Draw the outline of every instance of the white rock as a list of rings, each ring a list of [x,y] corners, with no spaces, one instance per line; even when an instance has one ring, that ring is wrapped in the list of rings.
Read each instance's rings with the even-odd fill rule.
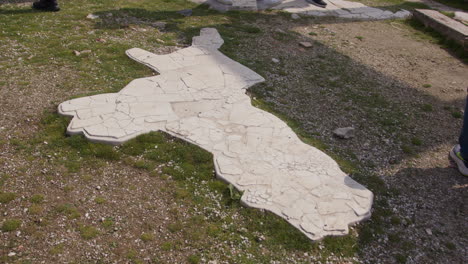
[[[279,59],[273,58],[272,57],[272,62],[277,63],[281,62],[280,61]]]
[[[431,230],[432,229],[426,228],[425,230],[428,235],[432,235],[433,234]]]
[[[466,12],[461,11],[458,11],[454,12],[455,16],[454,17],[455,19],[460,21],[463,22],[468,25],[468,13]]]
[[[299,43],[302,47],[309,48],[313,46],[312,43],[308,42],[299,42]]]
[[[94,14],[88,14],[86,18],[89,19],[94,20],[99,18],[99,16]]]
[[[350,138],[354,137],[354,133],[355,129],[352,127],[345,127],[343,128],[338,128],[333,131],[334,135],[335,135],[340,138],[346,139],[350,139]]]
[[[295,20],[300,19],[300,16],[297,14],[293,14],[292,13],[291,18]]]
[[[16,253],[14,252],[9,252],[8,255],[8,257],[11,257],[16,256]]]

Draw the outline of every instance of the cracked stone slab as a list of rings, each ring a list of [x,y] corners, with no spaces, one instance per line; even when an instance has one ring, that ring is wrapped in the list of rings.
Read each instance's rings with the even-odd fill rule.
[[[401,10],[394,13],[390,11],[372,7],[369,7],[361,3],[342,0],[324,0],[327,4],[326,8],[318,7],[309,3],[304,0],[190,0],[193,2],[207,4],[212,8],[220,11],[239,10],[248,10],[253,11],[262,10],[270,8],[304,16],[330,16],[350,19],[369,20],[400,19],[407,18],[411,16],[410,12],[406,10]]]
[[[248,87],[264,81],[262,77],[248,68],[222,54],[218,49],[224,41],[214,28],[204,28],[193,40],[193,45],[170,54],[158,55],[134,47],[126,52],[129,57],[157,71],[161,75],[133,80],[118,93],[102,94],[70,100],[59,104],[58,109],[60,114],[73,117],[67,129],[68,134],[82,134],[89,140],[114,144],[120,144],[137,136],[152,131],[162,131],[197,145],[213,154],[217,177],[233,185],[243,193],[241,201],[246,206],[268,210],[285,219],[312,240],[317,240],[329,235],[344,235],[348,233],[348,226],[370,217],[373,194],[342,171],[334,160],[319,150],[302,142],[292,130],[278,117],[252,106],[250,98],[245,92]]]
[[[342,0],[324,0],[327,4],[326,8],[322,8],[308,3],[304,0],[284,0],[281,4],[272,8],[275,9],[306,16],[330,16],[344,18],[368,20],[398,19],[406,18],[411,16],[410,12],[406,10],[401,10],[394,13],[390,11],[372,7],[369,7],[361,3]]]

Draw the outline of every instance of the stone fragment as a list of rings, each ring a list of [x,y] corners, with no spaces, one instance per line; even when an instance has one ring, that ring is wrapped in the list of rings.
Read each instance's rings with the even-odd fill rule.
[[[465,51],[468,51],[468,26],[451,18],[440,13],[438,11],[425,9],[417,9],[413,11],[413,17],[422,22],[425,26],[433,29],[443,35],[447,38],[452,40],[464,47]]]
[[[291,18],[295,20],[300,19],[300,16],[299,15],[294,13],[294,14],[291,15]]]
[[[273,58],[272,57],[272,62],[277,63],[281,62],[280,61],[279,59]]]
[[[454,18],[459,21],[465,24],[466,25],[468,25],[468,14],[467,12],[459,11],[455,11],[454,14]]]
[[[99,18],[99,16],[94,14],[88,14],[86,18],[89,19],[94,20]]]
[[[312,43],[308,42],[299,42],[300,46],[307,48],[309,48],[313,46]]]
[[[338,137],[341,138],[345,139],[349,139],[353,137],[354,137],[354,133],[355,129],[352,127],[345,127],[343,128],[338,128],[333,131],[333,134]]]

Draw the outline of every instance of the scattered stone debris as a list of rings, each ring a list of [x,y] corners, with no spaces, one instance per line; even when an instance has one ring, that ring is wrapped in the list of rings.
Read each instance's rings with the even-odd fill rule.
[[[291,15],[291,18],[295,20],[300,19],[300,16],[299,15],[294,13],[294,14]]]
[[[454,18],[459,21],[467,25],[468,25],[468,13],[466,12],[465,12],[458,11],[454,12]]]
[[[346,127],[342,128],[338,128],[333,131],[333,134],[338,137],[341,138],[345,139],[349,139],[354,137],[354,133],[355,129],[352,127]]]

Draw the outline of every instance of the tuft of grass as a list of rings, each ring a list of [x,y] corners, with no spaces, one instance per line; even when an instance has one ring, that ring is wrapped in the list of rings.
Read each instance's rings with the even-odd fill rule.
[[[187,259],[187,261],[191,264],[196,264],[200,263],[201,257],[198,255],[190,255]]]
[[[404,153],[409,154],[414,154],[415,152],[413,148],[411,146],[407,145],[402,145],[401,148]]]
[[[170,242],[164,242],[163,244],[162,242],[161,248],[162,250],[167,251],[171,250],[174,247],[172,243]]]
[[[37,215],[41,214],[44,210],[44,209],[41,205],[37,204],[33,204],[30,208],[29,206],[29,212],[32,214]]]
[[[173,233],[180,232],[178,231],[182,230],[183,226],[181,222],[179,221],[177,221],[168,225],[168,230]]]
[[[396,262],[400,264],[404,264],[407,263],[407,258],[409,258],[405,255],[401,254],[396,254],[395,257]]]
[[[112,218],[105,218],[104,221],[103,220],[101,224],[104,228],[108,229],[111,228],[114,224],[114,220],[113,222]]]
[[[422,84],[423,88],[429,88],[433,86],[430,84],[423,84],[423,86]]]
[[[88,240],[97,237],[99,234],[99,230],[92,226],[81,226],[79,229],[80,236],[84,239]]]
[[[107,202],[105,198],[101,196],[99,196],[95,198],[94,201],[98,204],[103,204]]]
[[[446,242],[445,245],[446,248],[450,250],[454,250],[456,249],[456,245],[454,243],[450,242]]]
[[[143,233],[140,237],[140,239],[144,242],[148,242],[154,240],[154,238],[153,234],[147,233]]]
[[[430,104],[425,104],[421,105],[421,110],[425,112],[432,112],[433,110],[433,106]]]
[[[31,196],[29,200],[31,203],[38,204],[42,203],[44,200],[44,196],[41,194],[36,194],[32,196],[32,198]]]
[[[362,36],[355,36],[355,38],[361,41],[365,40],[364,39],[364,37]]]
[[[462,118],[463,116],[463,114],[459,111],[452,111],[451,114],[452,117],[457,118]]]
[[[4,232],[9,232],[17,230],[21,225],[22,223],[22,221],[18,219],[9,219],[4,221],[1,227],[1,230]]]
[[[417,146],[421,146],[423,143],[421,139],[417,137],[413,137],[411,140],[411,142],[412,144]]]
[[[16,194],[11,192],[3,193],[5,192],[0,192],[0,203],[4,204],[8,203],[12,201],[16,198]]]
[[[65,214],[69,219],[75,219],[80,217],[81,215],[78,210],[74,205],[70,204],[61,204],[56,207],[56,211],[59,213]]]
[[[61,254],[64,250],[64,245],[65,244],[62,243],[58,244],[54,246],[49,250],[50,254],[55,255]]]

